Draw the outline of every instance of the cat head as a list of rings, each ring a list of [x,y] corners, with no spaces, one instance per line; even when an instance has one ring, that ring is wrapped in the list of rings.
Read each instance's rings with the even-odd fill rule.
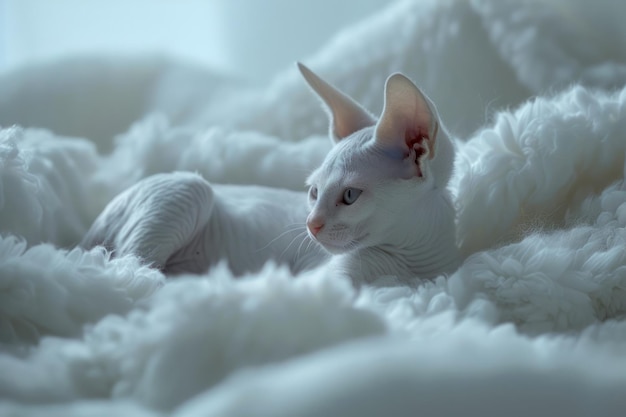
[[[386,80],[382,115],[377,119],[352,99],[323,80],[299,62],[298,67],[306,81],[322,101],[330,121],[330,136],[334,145],[322,164],[308,179],[310,213],[307,219],[308,234],[331,253],[343,253],[363,247],[391,244],[404,239],[415,239],[416,227],[422,224],[427,225],[429,213],[423,211],[435,192],[444,192],[452,171],[454,148],[431,100],[417,88],[413,82],[400,73],[393,74]]]

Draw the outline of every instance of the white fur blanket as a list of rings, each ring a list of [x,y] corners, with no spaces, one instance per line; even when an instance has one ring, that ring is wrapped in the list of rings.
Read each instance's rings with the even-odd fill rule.
[[[212,182],[247,183],[301,189],[306,174],[321,161],[329,147],[324,113],[293,67],[280,72],[268,86],[249,87],[199,69],[158,59],[84,58],[30,68],[0,77],[0,202],[0,415],[84,416],[310,416],[521,415],[588,416],[624,415],[626,408],[626,218],[626,30],[622,24],[626,3],[615,1],[416,0],[396,2],[368,20],[346,30],[304,63],[374,111],[381,110],[383,81],[393,70],[405,72],[435,100],[444,121],[460,139],[452,190],[458,206],[459,242],[467,258],[457,272],[414,289],[398,287],[365,288],[358,293],[324,266],[295,278],[272,264],[256,275],[236,280],[221,266],[204,275],[169,280],[130,257],[112,259],[102,250],[72,249],[112,196],[147,175],[175,170],[195,170]]]

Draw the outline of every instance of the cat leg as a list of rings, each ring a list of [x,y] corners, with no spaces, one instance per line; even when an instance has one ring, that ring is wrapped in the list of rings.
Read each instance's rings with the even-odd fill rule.
[[[151,176],[139,182],[115,198],[105,209],[95,222],[83,241],[83,246],[88,248],[97,245],[104,245],[117,256],[132,254],[139,257],[146,263],[156,268],[163,269],[171,255],[193,242],[195,237],[201,232],[211,216],[214,200],[213,190],[208,182],[198,175],[190,173],[178,172]]]

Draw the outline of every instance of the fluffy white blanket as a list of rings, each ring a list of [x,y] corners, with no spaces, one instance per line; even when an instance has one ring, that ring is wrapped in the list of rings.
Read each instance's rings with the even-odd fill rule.
[[[301,189],[306,174],[321,161],[329,147],[324,113],[293,67],[285,69],[267,86],[251,87],[199,69],[158,59],[83,58],[29,68],[0,78],[0,210],[0,415],[272,416],[559,415],[624,415],[626,406],[626,185],[624,176],[626,145],[626,30],[622,24],[626,3],[614,1],[417,0],[396,2],[368,20],[346,30],[304,63],[374,111],[381,110],[383,79],[395,70],[412,77],[434,99],[445,122],[460,139],[452,190],[458,206],[459,242],[466,257],[458,272],[413,289],[398,287],[365,288],[358,293],[324,267],[295,278],[272,264],[256,275],[237,280],[222,266],[204,275],[169,280],[130,257],[112,259],[101,249],[72,249],[112,196],[147,175],[175,170],[195,170],[213,182],[250,183]]]

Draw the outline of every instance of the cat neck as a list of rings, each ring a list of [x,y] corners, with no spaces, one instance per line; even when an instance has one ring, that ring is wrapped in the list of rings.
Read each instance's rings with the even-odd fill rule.
[[[442,274],[453,272],[458,266],[460,262],[460,255],[456,243],[455,212],[448,194],[435,189],[430,197],[425,199],[425,203],[421,204],[420,211],[424,213],[423,221],[415,221],[404,225],[408,233],[404,233],[402,238],[395,239],[391,238],[383,244],[361,248],[349,253],[335,256],[332,261],[333,265],[349,276],[355,284],[373,282],[384,276],[392,276],[401,281],[411,281],[434,278]]]

